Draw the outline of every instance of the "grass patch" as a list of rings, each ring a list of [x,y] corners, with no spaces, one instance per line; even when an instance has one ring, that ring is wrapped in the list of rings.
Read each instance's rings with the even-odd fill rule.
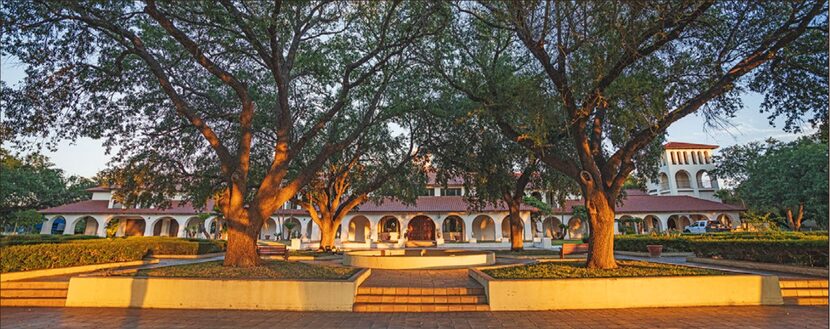
[[[566,243],[569,244],[581,244],[586,243],[581,239],[569,239],[567,240],[551,240],[551,244],[555,246],[558,245],[560,246]]]
[[[499,256],[556,256],[560,255],[558,251],[550,250],[545,250],[535,249],[533,250],[524,250],[516,252],[509,250],[497,250],[493,252]]]
[[[140,270],[132,275],[146,277],[173,277],[196,278],[227,279],[265,279],[312,280],[316,279],[329,280],[346,280],[360,269],[320,265],[314,265],[297,262],[273,261],[265,261],[259,266],[250,268],[228,267],[223,266],[221,261],[214,261]]]
[[[634,277],[681,276],[721,275],[725,272],[708,269],[667,264],[638,261],[617,261],[619,268],[611,270],[595,269],[589,269],[585,267],[585,262],[549,262],[484,270],[485,273],[496,279],[558,279],[581,278],[601,278]]]

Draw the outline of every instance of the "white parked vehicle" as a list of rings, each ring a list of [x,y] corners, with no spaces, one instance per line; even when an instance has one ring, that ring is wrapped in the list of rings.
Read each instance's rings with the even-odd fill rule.
[[[708,221],[704,220],[700,220],[702,221],[697,221],[691,225],[685,227],[684,230],[685,233],[690,233],[699,234],[706,233],[707,231]]]

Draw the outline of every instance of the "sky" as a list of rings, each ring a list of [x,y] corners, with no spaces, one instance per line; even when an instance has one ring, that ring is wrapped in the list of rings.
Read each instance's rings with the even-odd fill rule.
[[[705,128],[703,117],[698,115],[690,115],[673,124],[668,130],[667,141],[713,144],[723,147],[755,141],[762,141],[771,137],[785,141],[796,139],[799,135],[787,133],[782,130],[782,123],[775,126],[769,124],[766,114],[759,112],[762,96],[753,93],[742,96],[744,108],[737,112],[735,118],[729,120],[727,127],[719,129]],[[41,153],[49,157],[54,164],[68,175],[77,175],[87,177],[91,177],[101,170],[106,168],[113,155],[107,154],[103,145],[103,141],[86,138],[82,138],[73,143],[66,141],[60,143],[56,152],[42,150]],[[8,58],[0,58],[0,80],[10,85],[14,85],[24,77],[23,68],[15,60]],[[815,130],[810,129],[801,134],[812,134]],[[9,146],[3,143],[4,148]],[[12,149],[13,152],[20,151]]]

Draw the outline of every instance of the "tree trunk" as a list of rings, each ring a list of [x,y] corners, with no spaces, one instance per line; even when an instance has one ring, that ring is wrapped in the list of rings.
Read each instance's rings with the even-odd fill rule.
[[[335,249],[335,239],[337,231],[335,223],[330,220],[322,220],[319,226],[321,231],[320,250],[325,250],[327,251]]]
[[[511,247],[511,251],[523,251],[522,220],[519,211],[519,205],[515,203],[512,203],[508,206],[509,210],[510,234]]]
[[[256,250],[256,244],[257,230],[250,229],[244,230],[240,230],[238,225],[229,225],[228,230],[228,243],[224,261],[224,266],[245,267],[250,267],[258,265],[260,260]]]
[[[609,200],[605,193],[598,191],[592,191],[585,189],[585,205],[589,215],[590,229],[589,244],[590,242],[587,264],[587,268],[606,269],[613,269],[618,267],[614,255],[614,226],[615,210],[613,206],[614,199]]]

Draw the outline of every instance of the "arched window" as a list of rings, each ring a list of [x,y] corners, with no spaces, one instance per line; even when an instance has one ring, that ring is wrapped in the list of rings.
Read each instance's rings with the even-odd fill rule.
[[[660,189],[663,190],[668,190],[669,188],[669,183],[668,176],[664,173],[660,173],[659,178]]]
[[[692,163],[694,164],[698,164],[696,152],[691,152]]]
[[[683,153],[682,151],[683,159],[683,164],[689,164],[688,154],[689,153],[684,151]]]
[[[685,171],[678,171],[675,176],[677,188],[680,189],[686,189],[691,188],[689,174]]]
[[[713,188],[712,180],[709,174],[705,171],[702,170],[697,173],[697,183],[699,188],[704,188],[708,189]]]
[[[678,164],[677,163],[676,159],[676,155],[675,152],[671,152],[671,163],[674,165]]]

